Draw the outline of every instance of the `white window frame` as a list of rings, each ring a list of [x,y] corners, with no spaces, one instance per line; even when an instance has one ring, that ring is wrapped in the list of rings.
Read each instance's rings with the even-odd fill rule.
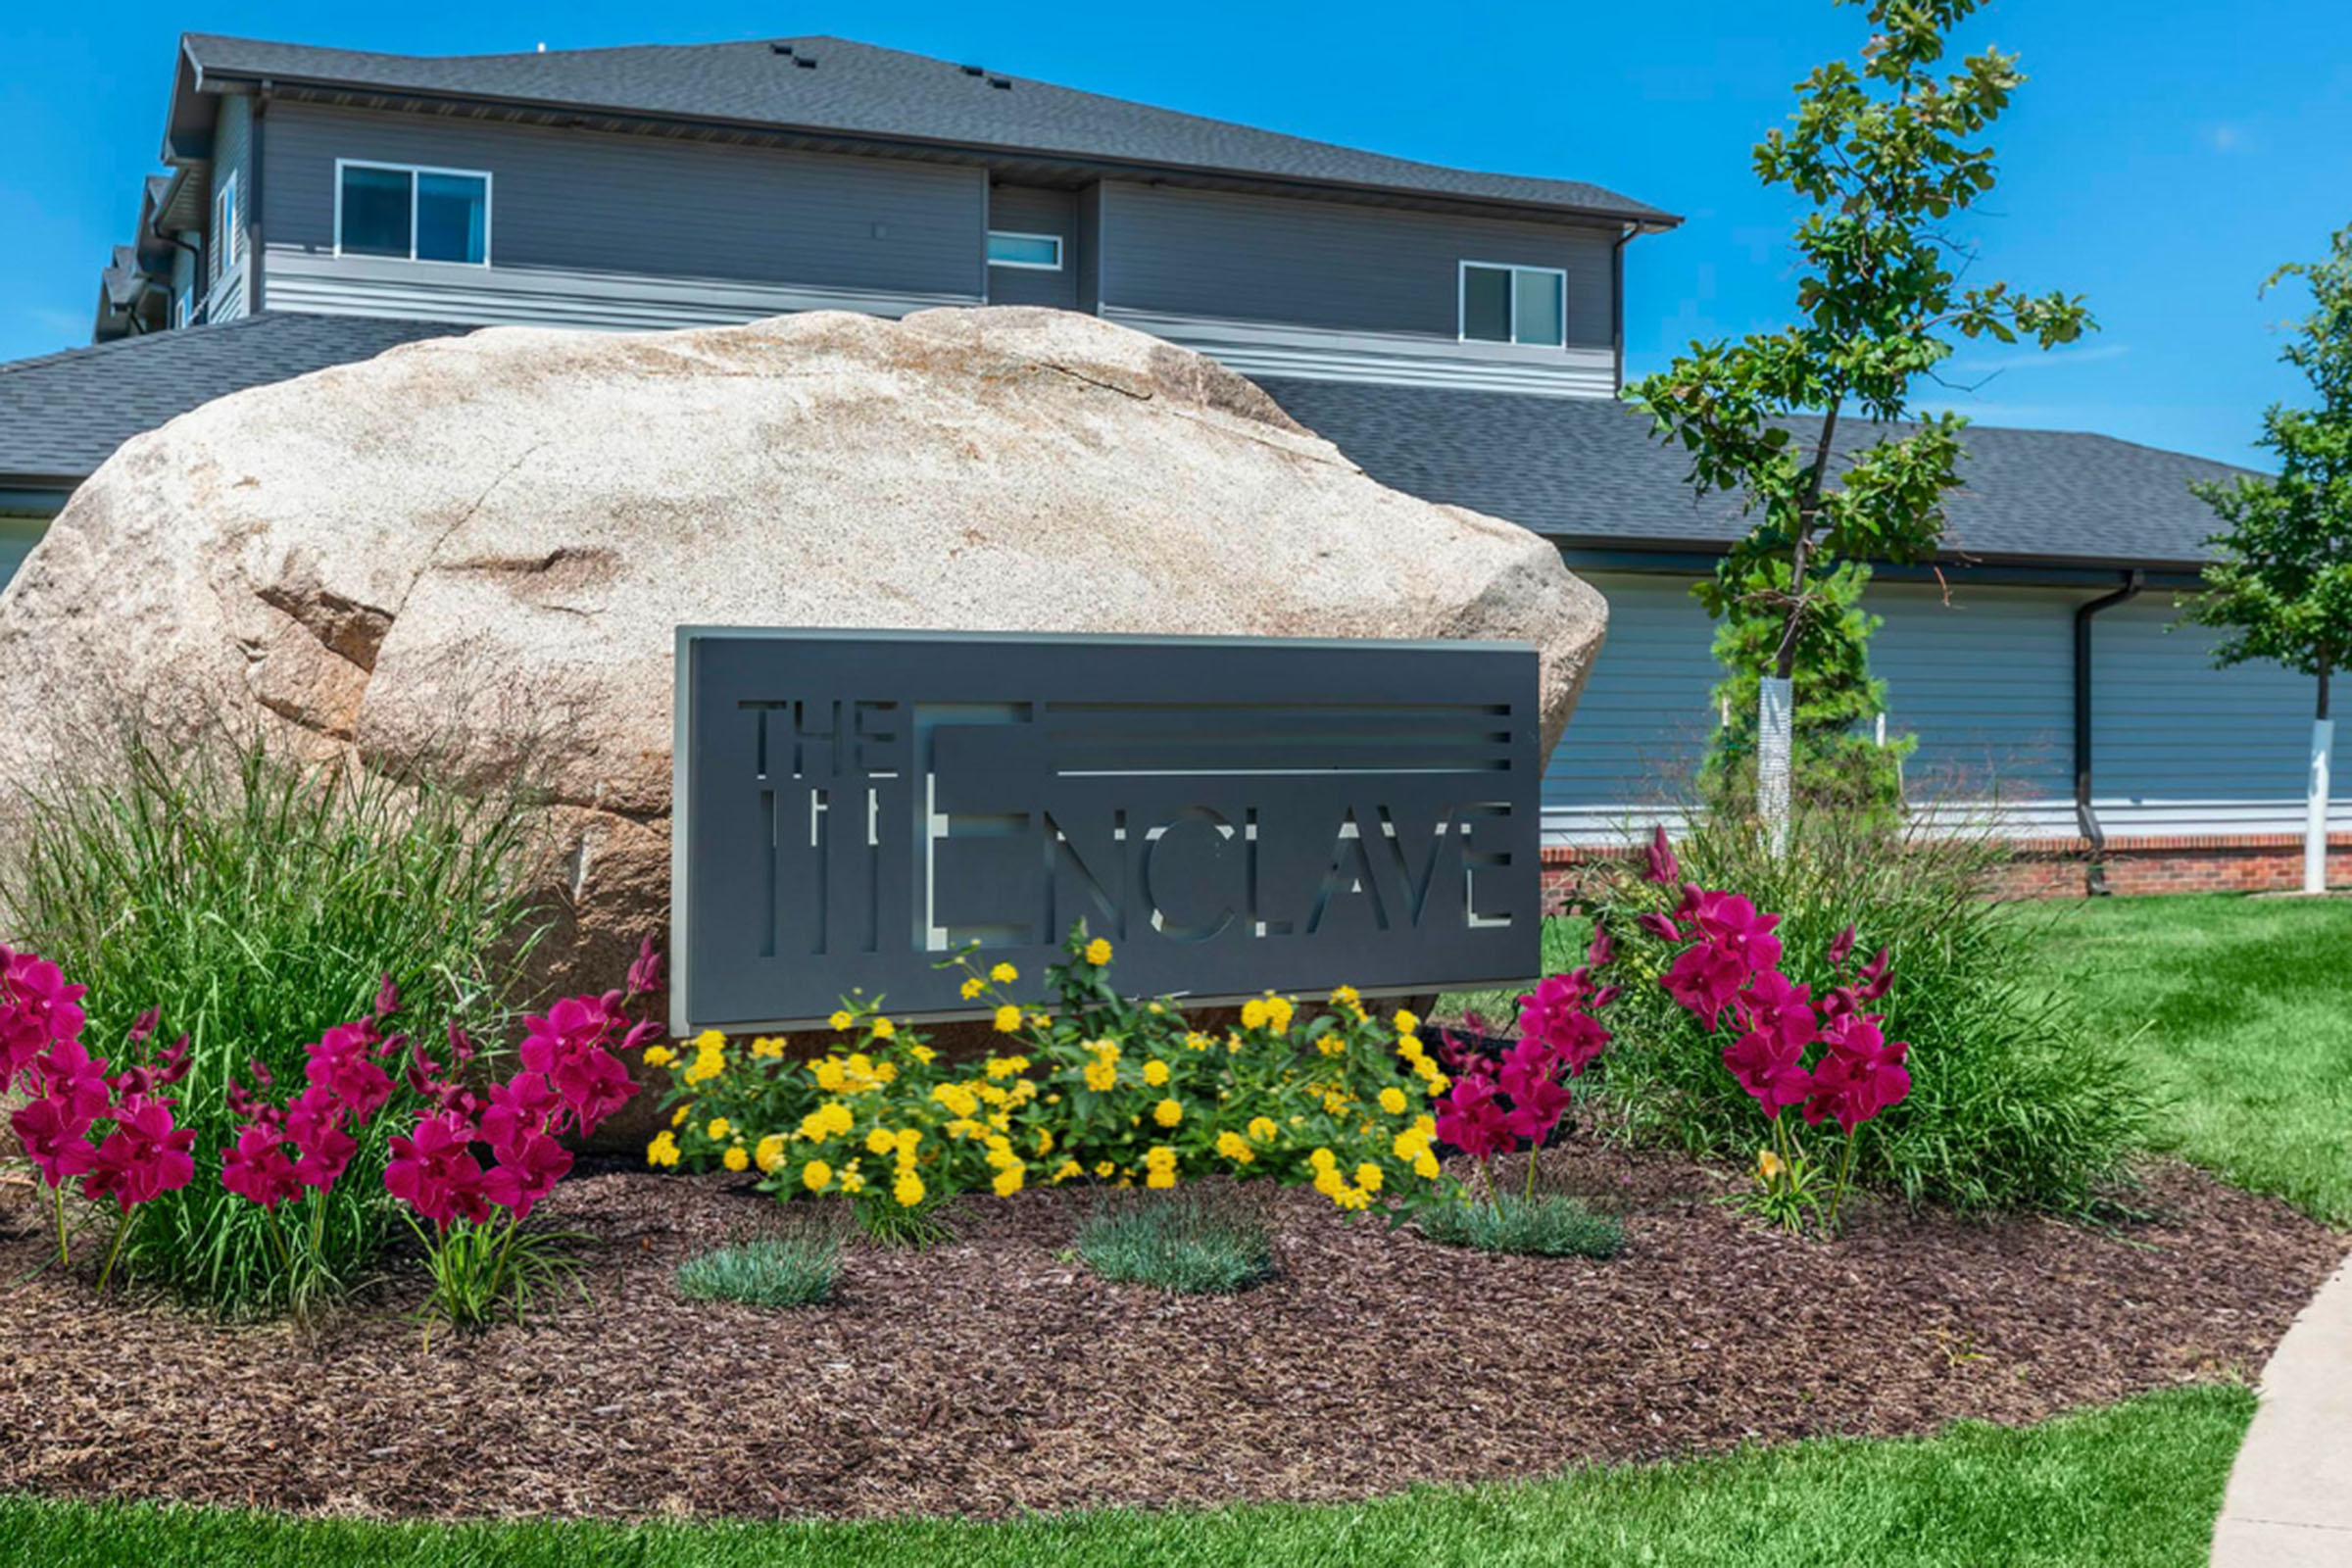
[[[191,323],[194,314],[194,288],[191,284],[174,291],[172,298],[172,328],[184,328]]]
[[[986,257],[988,267],[1061,272],[1064,269],[1065,246],[1063,236],[1056,234],[989,229],[985,239],[990,243],[999,238],[1017,240],[1049,242],[1053,246],[1054,260],[1050,263],[1021,262]]]
[[[1536,350],[1564,350],[1566,346],[1567,313],[1566,270],[1558,268],[1464,259],[1457,266],[1457,342]],[[1466,332],[1467,271],[1474,268],[1502,271],[1513,274],[1507,296],[1509,304],[1509,337],[1503,340],[1469,339]],[[1558,343],[1521,343],[1516,336],[1517,277],[1518,273],[1538,273],[1557,278],[1561,311],[1561,337]]]
[[[348,167],[407,173],[410,184],[410,251],[405,260],[413,265],[420,260],[416,254],[419,176],[429,174],[481,179],[484,193],[483,257],[479,263],[433,260],[425,265],[490,268],[493,254],[494,176],[491,171],[416,165],[377,160],[337,158],[335,162],[333,216],[333,255],[340,260],[344,255],[342,230],[344,172]],[[355,260],[399,262],[405,258],[354,252]]]
[[[213,192],[214,235],[214,250],[217,260],[212,278],[215,282],[230,273],[242,259],[242,242],[237,220],[239,188],[238,172],[231,170]]]

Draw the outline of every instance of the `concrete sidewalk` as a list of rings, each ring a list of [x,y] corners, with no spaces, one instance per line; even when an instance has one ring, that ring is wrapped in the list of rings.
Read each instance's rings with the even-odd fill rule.
[[[2352,1262],[2337,1270],[2302,1311],[2261,1376],[2259,1409],[2230,1475],[2210,1556],[2214,1568],[2344,1568],[2352,1563]]]

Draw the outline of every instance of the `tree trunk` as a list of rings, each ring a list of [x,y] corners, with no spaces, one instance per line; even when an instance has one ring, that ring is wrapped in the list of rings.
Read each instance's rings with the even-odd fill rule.
[[[2333,720],[2328,716],[2329,665],[2324,658],[2319,668],[2316,715],[2312,725],[2303,869],[2303,892],[2317,894],[2326,892]]]
[[[1769,675],[1760,680],[1757,746],[1757,810],[1775,858],[1785,853],[1788,836],[1791,806],[1790,776],[1792,760],[1792,680]]]

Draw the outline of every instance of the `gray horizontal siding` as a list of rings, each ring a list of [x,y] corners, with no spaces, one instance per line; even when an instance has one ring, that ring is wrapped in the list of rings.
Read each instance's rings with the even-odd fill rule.
[[[2082,591],[1959,585],[1950,592],[1908,584],[1875,584],[1868,604],[1885,621],[1872,647],[1873,669],[1886,681],[1889,729],[1918,737],[1905,781],[1913,806],[1936,819],[1993,825],[2018,836],[2074,833],[2072,618]],[[2269,664],[2212,668],[2213,632],[2179,625],[2170,596],[2154,596],[2102,613],[2094,629],[2094,805],[2110,837],[2299,832],[2312,694],[2310,681]],[[1677,820],[1716,717],[1706,702],[1714,677],[1710,622],[1686,595],[1688,577],[1594,573],[1588,578],[1611,603],[1609,640],[1545,777],[1546,835],[1553,842],[1604,842],[1655,820]],[[2352,830],[2352,789],[2339,785],[2331,815],[2338,831]]]
[[[223,269],[221,262],[226,253],[227,236],[220,232],[218,217],[208,194],[204,247],[207,282],[200,305],[208,320],[226,321],[245,315],[247,304],[247,273],[252,259],[246,254],[248,219],[255,177],[251,165],[252,131],[251,98],[233,95],[221,99],[208,189],[218,192],[234,179],[232,208],[227,220],[235,231],[239,255],[235,265]]]
[[[1062,309],[1077,309],[1079,297],[1076,234],[1076,192],[998,183],[992,188],[987,227],[993,230],[1054,235],[1063,239],[1062,268],[1056,271],[993,266],[987,269],[988,299],[990,304],[1041,306]]]
[[[1326,202],[1151,187],[1116,182],[1103,185],[1102,296],[1105,305],[1177,316],[1285,322],[1320,328],[1408,334],[1453,342],[1459,336],[1459,263],[1480,261],[1559,268],[1567,272],[1567,343],[1604,349],[1613,343],[1611,236],[1604,231],[1563,224],[1437,215]]]
[[[585,307],[552,317],[542,314],[550,295],[610,302],[613,326],[739,318],[764,287],[892,309],[982,298],[986,186],[979,171],[879,159],[833,157],[475,122],[430,116],[349,112],[285,102],[272,109],[268,139],[270,303],[278,309],[396,312],[382,304],[389,293],[459,294],[475,308],[454,319],[576,319]],[[335,163],[338,157],[484,171],[493,175],[489,269],[468,269],[334,256]],[[697,284],[710,284],[710,300],[699,314],[689,311]],[[496,314],[511,278],[514,312]]]

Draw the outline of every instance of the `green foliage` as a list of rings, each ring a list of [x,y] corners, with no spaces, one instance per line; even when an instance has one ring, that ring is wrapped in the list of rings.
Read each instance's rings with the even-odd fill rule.
[[[421,1314],[428,1328],[437,1321],[461,1332],[476,1332],[504,1319],[521,1323],[534,1299],[577,1274],[578,1262],[562,1249],[584,1238],[527,1229],[512,1218],[482,1223],[462,1220],[435,1234],[404,1211],[402,1215],[420,1245],[432,1288]]]
[[[1874,719],[1886,710],[1886,685],[1870,675],[1867,645],[1882,621],[1860,607],[1871,573],[1866,565],[1843,563],[1816,574],[1799,618],[1795,647],[1791,726],[1791,798],[1801,808],[1889,815],[1901,803],[1901,763],[1916,747],[1915,736],[1892,735],[1884,747],[1875,740]],[[1789,564],[1778,559],[1753,565],[1754,582],[1767,592],[1746,592],[1718,573],[1715,583],[1721,609],[1712,653],[1725,673],[1712,695],[1728,721],[1714,731],[1700,776],[1701,795],[1712,810],[1742,811],[1756,795],[1759,682],[1772,671],[1786,628],[1781,616],[1759,607],[1789,586]]]
[[[1828,814],[1799,817],[1785,856],[1775,857],[1765,832],[1751,823],[1713,820],[1677,846],[1686,879],[1745,894],[1761,909],[1783,912],[1784,968],[1794,981],[1820,983],[1832,940],[1850,922],[1858,932],[1857,953],[1891,950],[1894,981],[1883,1004],[1887,1038],[1910,1041],[1910,1096],[1864,1127],[1855,1152],[1854,1183],[1967,1211],[2029,1208],[2083,1210],[2143,1142],[2155,1114],[2127,1039],[2092,1023],[2042,961],[2057,911],[2000,906],[1989,897],[2005,852],[1985,837],[1911,835]],[[1611,873],[1594,907],[1619,943],[1617,979],[1626,989],[1609,1015],[1617,1034],[1604,1064],[1603,1088],[1636,1135],[1745,1165],[1759,1157],[1757,1107],[1721,1061],[1726,1035],[1709,1034],[1657,985],[1672,950],[1636,927],[1636,916],[1672,901],[1629,866]]]
[[[2003,282],[1961,288],[1964,255],[1948,236],[1947,223],[1993,189],[1992,152],[1979,143],[2023,79],[2013,57],[1987,50],[1938,78],[1948,32],[1976,11],[1980,0],[1868,0],[1870,34],[1859,68],[1841,61],[1820,66],[1801,85],[1798,112],[1755,148],[1754,168],[1766,186],[1784,186],[1812,206],[1796,230],[1798,322],[1733,341],[1695,342],[1665,370],[1635,383],[1628,394],[1690,453],[1696,489],[1737,493],[1757,521],[1732,551],[1721,586],[1783,624],[1774,672],[1789,677],[1820,564],[1927,559],[1940,535],[1965,420],[1947,412],[1840,455],[1837,423],[1847,406],[1881,423],[1906,418],[1914,382],[1951,355],[1954,338],[2032,339],[2045,348],[2071,341],[2093,324],[2079,298],[2024,295]],[[1721,615],[1724,601],[1710,593],[1709,612]]]
[[[2318,712],[2327,716],[2328,676],[2352,652],[2352,225],[2335,232],[2327,260],[2279,268],[2265,286],[2293,275],[2309,284],[2315,305],[2280,357],[2303,371],[2318,397],[2315,409],[2269,408],[2258,444],[2278,456],[2277,477],[2242,476],[2192,485],[2228,527],[2211,541],[2217,557],[2204,570],[2205,592],[2184,602],[2189,619],[2229,630],[2215,657],[2224,665],[2264,658],[2319,679]]]
[[[2073,908],[2053,931],[2054,975],[2104,1036],[2130,1042],[2139,1072],[2164,1104],[2150,1141],[2246,1189],[2277,1196],[2334,1225],[2352,1225],[2352,900],[2276,899],[2217,895],[2099,900]]]
[[[815,1060],[788,1059],[778,1038],[731,1042],[717,1031],[646,1053],[646,1063],[673,1073],[663,1102],[673,1119],[648,1146],[650,1163],[759,1172],[760,1186],[782,1198],[847,1197],[875,1234],[899,1228],[891,1206],[916,1212],[962,1193],[988,1191],[1008,1198],[1029,1186],[1085,1181],[1165,1190],[1207,1174],[1311,1185],[1346,1212],[1412,1205],[1437,1194],[1445,1175],[1430,1147],[1435,1121],[1426,1107],[1442,1073],[1405,1011],[1379,1018],[1346,986],[1313,1010],[1282,996],[1248,1000],[1230,1027],[1199,1027],[1171,1000],[1122,997],[1111,980],[1112,944],[1076,926],[1043,978],[1046,997],[1021,992],[1015,967],[968,949],[951,961],[963,971],[962,999],[991,1015],[996,1054],[953,1060],[881,1010],[878,999],[852,996],[829,1020],[839,1044]]]
[[[225,1562],[267,1568],[746,1568],[1131,1567],[1253,1568],[1266,1563],[1348,1564],[1350,1568],[1546,1568],[1558,1564],[1672,1564],[1676,1568],[2182,1568],[2205,1561],[2230,1468],[2256,1405],[2253,1392],[2230,1384],[2180,1388],[2021,1428],[1966,1421],[1927,1440],[1828,1438],[1675,1463],[1582,1467],[1544,1481],[1439,1488],[1340,1504],[1260,1504],[1209,1510],[1136,1508],[993,1519],[648,1522],[536,1519],[450,1523],[317,1517],[136,1503],[0,1498],[0,1559],[58,1568],[208,1568]]]
[[[678,1291],[690,1299],[733,1301],[779,1309],[821,1303],[831,1297],[839,1278],[842,1249],[839,1237],[809,1230],[724,1247],[689,1259],[678,1267],[675,1278]]]
[[[1262,1219],[1230,1200],[1213,1200],[1199,1193],[1146,1195],[1143,1200],[1102,1203],[1079,1230],[1074,1248],[1085,1263],[1101,1277],[1116,1283],[1140,1283],[1178,1294],[1234,1294],[1271,1277],[1275,1267],[1270,1230]]]
[[[278,1098],[301,1085],[306,1046],[330,1026],[366,1014],[387,970],[403,992],[402,1027],[432,1040],[456,1022],[487,1041],[501,1034],[514,969],[531,937],[522,877],[529,852],[521,795],[473,800],[424,780],[296,764],[258,740],[217,734],[178,754],[131,739],[107,774],[70,779],[30,806],[24,857],[6,892],[18,945],[38,951],[85,986],[92,1046],[112,1055],[141,1008],[159,1006],[163,1024],[145,1052],[150,1057],[183,1030],[189,1035],[191,1070],[178,1091],[180,1124],[196,1128],[199,1180],[147,1203],[123,1260],[129,1273],[231,1315],[308,1308],[356,1284],[395,1226],[381,1180],[384,1132],[363,1149],[311,1224],[277,1237],[263,1209],[226,1192],[218,1179],[220,1153],[234,1139],[226,1090],[257,1059],[274,1076]]]
[[[1623,1226],[1612,1217],[1594,1212],[1574,1197],[1542,1192],[1532,1197],[1499,1188],[1490,1200],[1464,1198],[1461,1201],[1429,1207],[1416,1221],[1423,1234],[1436,1243],[1493,1252],[1544,1256],[1579,1256],[1597,1259],[1613,1258],[1623,1248]]]

